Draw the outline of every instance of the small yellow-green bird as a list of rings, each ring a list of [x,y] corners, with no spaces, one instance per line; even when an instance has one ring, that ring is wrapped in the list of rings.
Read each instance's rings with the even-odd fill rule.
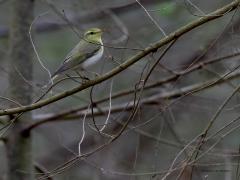
[[[102,41],[102,30],[98,28],[92,28],[90,29],[89,29],[85,32],[83,37],[80,41],[70,52],[65,58],[63,62],[59,68],[52,74],[51,78],[52,80],[54,79],[61,74],[63,74],[71,70],[75,71],[83,69],[95,63],[100,60],[103,54],[104,49]]]

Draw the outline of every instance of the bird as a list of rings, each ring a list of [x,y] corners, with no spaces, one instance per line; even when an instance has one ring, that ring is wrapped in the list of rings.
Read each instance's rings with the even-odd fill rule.
[[[76,46],[69,52],[60,66],[51,76],[52,81],[60,75],[62,74],[66,74],[67,72],[72,71],[78,72],[78,70],[83,70],[87,67],[96,63],[102,58],[104,50],[102,39],[102,35],[103,31],[99,28],[91,28],[87,30],[86,30],[83,36]]]

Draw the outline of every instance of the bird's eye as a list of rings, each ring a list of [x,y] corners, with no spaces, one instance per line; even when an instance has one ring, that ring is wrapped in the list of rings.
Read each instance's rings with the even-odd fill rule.
[[[93,33],[95,32],[90,32],[91,35],[95,34]]]

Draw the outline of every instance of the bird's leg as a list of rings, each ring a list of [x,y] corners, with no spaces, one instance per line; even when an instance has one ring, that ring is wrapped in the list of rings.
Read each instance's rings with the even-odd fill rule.
[[[91,80],[89,78],[84,75],[83,75],[78,71],[75,70],[75,73],[83,80]]]
[[[92,74],[96,77],[99,77],[101,75],[97,73],[92,71],[84,70],[87,72]]]
[[[72,77],[68,74],[65,74],[65,75],[75,82],[80,83],[81,83],[81,82]]]

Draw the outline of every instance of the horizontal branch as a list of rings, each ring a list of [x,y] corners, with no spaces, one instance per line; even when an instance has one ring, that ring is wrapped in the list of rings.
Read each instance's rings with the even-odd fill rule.
[[[112,70],[97,78],[92,80],[88,81],[85,83],[72,89],[40,101],[29,105],[19,107],[0,110],[0,116],[4,115],[8,115],[18,113],[29,111],[40,108],[47,105],[74,94],[85,89],[100,83],[106,80],[111,78],[117,74],[128,68],[130,66],[137,62],[144,57],[151,53],[152,53],[156,52],[159,48],[165,45],[193,29],[205,23],[215,19],[223,16],[227,13],[235,9],[239,4],[240,0],[236,0],[231,3],[211,13],[192,22],[180,28],[166,37],[144,49],[143,51],[139,52],[135,55],[126,60],[126,61]]]

